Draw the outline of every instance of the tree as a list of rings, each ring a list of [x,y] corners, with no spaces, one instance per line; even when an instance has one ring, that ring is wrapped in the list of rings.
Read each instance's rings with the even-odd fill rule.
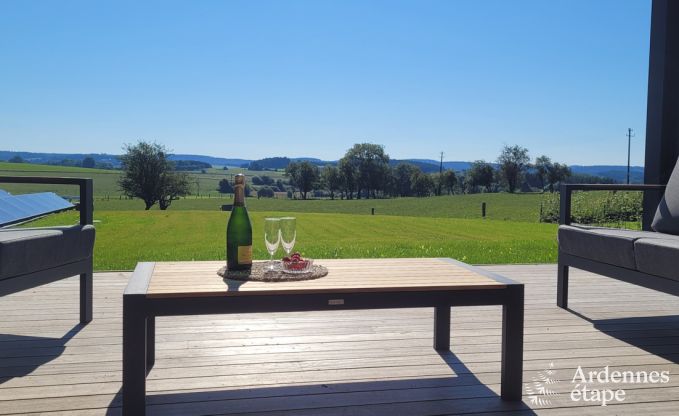
[[[259,171],[264,170],[263,166],[257,161],[252,161],[247,167],[248,170],[257,171]]]
[[[416,172],[412,179],[412,185],[414,194],[419,197],[426,197],[430,196],[435,189],[435,184],[433,179],[431,175],[419,172]]]
[[[347,151],[343,159],[346,165],[350,165],[357,174],[355,185],[357,193],[357,198],[361,198],[361,192],[364,191],[367,198],[371,196],[375,197],[380,190],[384,190],[389,172],[389,156],[385,153],[382,145],[367,143],[356,144]]]
[[[473,189],[480,187],[484,188],[486,192],[489,192],[493,183],[494,175],[494,169],[492,165],[482,160],[478,160],[473,162],[466,175],[467,184]]]
[[[82,160],[82,167],[85,168],[95,168],[96,163],[93,157],[88,157],[90,156],[86,157]]]
[[[159,144],[140,141],[135,145],[124,145],[125,154],[120,157],[122,170],[123,172],[118,183],[121,190],[126,196],[139,198],[144,201],[146,210],[150,209],[157,202],[163,201],[161,209],[167,208],[173,199],[184,194],[188,193],[188,181],[185,175],[179,174],[173,170],[173,166],[168,157],[168,152],[165,147]]]
[[[540,180],[541,185],[541,189],[544,191],[545,184],[547,175],[549,171],[553,165],[551,159],[544,155],[536,158],[535,161],[534,166],[537,174]]]
[[[161,187],[158,200],[160,210],[166,210],[170,205],[173,200],[179,199],[179,197],[187,195],[190,191],[188,174],[184,172],[178,172],[170,171],[163,174],[161,181]]]
[[[271,186],[275,183],[274,179],[267,175],[262,175],[260,178],[261,181],[263,185]]]
[[[457,183],[457,177],[455,173],[452,169],[450,169],[443,172],[440,179],[442,187],[446,189],[449,195],[454,193],[454,189]]]
[[[554,185],[565,180],[572,175],[570,168],[566,164],[554,163],[550,167],[547,173],[547,179],[549,187],[549,192],[554,192]]]
[[[291,184],[299,189],[302,199],[307,199],[307,193],[313,189],[317,184],[320,178],[320,172],[318,167],[307,161],[303,161],[301,162],[296,162],[290,163],[286,169],[286,173],[290,178]]]
[[[252,184],[255,185],[263,185],[263,182],[259,176],[253,176],[251,180]]]
[[[18,155],[16,155],[14,156],[8,160],[8,162],[13,163],[24,163],[24,159],[20,156]]]
[[[219,181],[217,191],[221,193],[223,193],[230,194],[234,192],[234,189],[228,179],[224,178]]]
[[[358,171],[351,161],[346,158],[339,159],[338,167],[340,175],[341,186],[342,192],[346,197],[348,199],[353,199],[353,194],[356,187]]]
[[[410,163],[399,163],[393,170],[392,174],[394,178],[394,190],[396,195],[403,197],[413,196],[413,179],[417,174],[421,174],[422,172],[420,168]]]
[[[257,197],[259,198],[263,197],[268,198],[273,198],[275,195],[273,189],[268,186],[262,186],[257,192]]]
[[[326,165],[323,169],[321,173],[321,178],[324,185],[330,193],[331,199],[334,200],[335,195],[335,191],[339,190],[342,185],[342,180],[339,169],[337,167],[330,165]]]
[[[280,192],[285,192],[286,190],[286,188],[282,180],[281,179],[277,179],[279,180],[276,180],[276,186]]]
[[[530,161],[527,149],[517,145],[511,146],[505,145],[497,161],[500,166],[499,169],[501,175],[507,186],[510,193],[514,193],[520,184],[523,175]]]

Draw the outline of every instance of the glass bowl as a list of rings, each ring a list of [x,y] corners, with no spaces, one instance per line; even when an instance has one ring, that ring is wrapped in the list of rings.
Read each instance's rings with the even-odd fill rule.
[[[285,262],[287,261],[281,261],[282,269],[284,273],[296,274],[307,273],[311,271],[313,264],[313,259],[307,258],[300,261],[302,262],[295,263],[291,261]]]

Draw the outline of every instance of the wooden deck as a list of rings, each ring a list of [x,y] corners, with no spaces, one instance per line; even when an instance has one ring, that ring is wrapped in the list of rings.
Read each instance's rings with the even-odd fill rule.
[[[157,361],[148,378],[148,413],[156,415],[406,415],[491,414],[520,415],[679,414],[679,298],[574,270],[571,277],[570,312],[555,307],[556,266],[550,265],[531,266],[490,266],[486,268],[526,284],[525,385],[524,404],[506,404],[499,399],[500,350],[500,307],[466,307],[453,309],[452,353],[440,355],[432,349],[433,311],[424,309],[157,318]],[[99,273],[95,275],[95,321],[84,327],[78,325],[77,280],[72,278],[0,299],[0,414],[120,415],[121,345],[121,299],[129,273]],[[585,372],[610,366],[609,371],[670,371],[668,383],[591,383],[587,388],[625,390],[624,402],[596,403],[571,400],[572,378],[579,365]],[[542,386],[554,391],[554,395],[538,394]],[[557,381],[547,384],[540,381],[547,378]]]

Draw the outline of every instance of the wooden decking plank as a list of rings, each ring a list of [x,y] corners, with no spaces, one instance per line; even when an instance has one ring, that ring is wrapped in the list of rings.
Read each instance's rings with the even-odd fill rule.
[[[473,413],[518,414],[518,408],[508,408],[496,397],[499,372],[500,309],[494,306],[454,309],[452,322],[453,366],[464,366],[454,378],[451,368],[431,351],[431,310],[412,310],[238,315],[157,319],[157,364],[149,376],[151,414],[199,414],[201,409],[218,409],[217,413],[291,414],[438,414]],[[129,273],[108,273],[95,275],[95,320],[75,334],[77,319],[77,279],[66,279],[53,284],[4,297],[0,303],[0,395],[0,414],[49,414],[88,415],[119,414],[120,335],[121,295]],[[571,274],[571,307],[583,316],[555,308],[555,266],[490,266],[486,268],[526,284],[525,380],[529,380],[553,361],[558,372],[570,374],[580,365],[598,368],[608,364],[620,369],[669,370],[678,375],[679,306],[674,297],[575,270]],[[654,414],[676,414],[678,376],[665,386],[634,386],[628,389],[633,397],[615,407],[615,414],[635,414],[641,409]],[[533,409],[537,415],[604,414],[598,406],[576,407],[566,402]],[[256,407],[260,396],[278,405]],[[237,412],[223,409],[238,402]],[[488,396],[474,397],[480,390],[490,392]],[[69,330],[73,338],[61,340]],[[325,338],[319,332],[329,327]]]

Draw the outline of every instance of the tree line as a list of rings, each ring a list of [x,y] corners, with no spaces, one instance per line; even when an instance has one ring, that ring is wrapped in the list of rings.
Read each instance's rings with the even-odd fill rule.
[[[292,162],[286,166],[287,185],[280,179],[276,180],[266,175],[251,178],[252,184],[258,186],[257,197],[273,197],[275,192],[287,192],[288,197],[306,199],[310,196],[347,199],[405,197],[423,197],[446,194],[490,192],[508,192],[540,190],[554,192],[557,184],[575,177],[579,183],[600,182],[600,178],[573,175],[567,165],[555,162],[546,156],[538,156],[532,164],[527,149],[520,146],[504,146],[494,164],[481,160],[474,161],[468,170],[460,172],[448,169],[435,173],[425,173],[418,166],[405,162],[391,166],[389,156],[382,145],[367,143],[357,143],[349,149],[336,165],[327,165],[322,168],[308,161]],[[121,156],[122,174],[119,180],[119,187],[126,196],[143,199],[147,210],[157,203],[162,211],[167,209],[173,201],[190,193],[190,182],[188,174],[178,170],[184,167],[170,161],[168,150],[163,146],[156,143],[140,142],[134,145],[125,146],[125,154]],[[232,184],[225,178],[219,182],[218,191],[222,193],[233,193]],[[252,188],[247,184],[245,194],[250,195]]]
[[[460,173],[450,169],[431,174],[425,173],[417,166],[403,162],[391,167],[389,154],[385,153],[384,146],[370,143],[359,143],[350,148],[337,164],[320,167],[307,161],[289,163],[285,171],[291,185],[302,199],[307,199],[311,192],[321,196],[325,193],[331,198],[351,199],[401,197],[425,197],[433,195],[507,191],[513,193],[519,190],[546,190],[553,192],[557,184],[568,179],[572,174],[568,165],[554,162],[547,156],[538,156],[532,164],[527,149],[517,145],[503,147],[495,164],[480,160],[473,162],[468,170]]]

